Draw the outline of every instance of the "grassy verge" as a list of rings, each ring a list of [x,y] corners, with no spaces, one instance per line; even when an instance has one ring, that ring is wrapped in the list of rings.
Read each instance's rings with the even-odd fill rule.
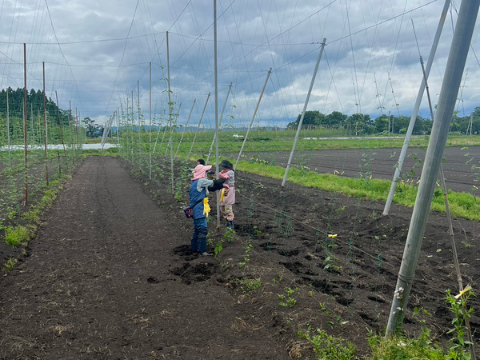
[[[25,255],[29,241],[33,239],[37,230],[42,214],[49,209],[58,194],[63,188],[64,179],[71,178],[67,174],[60,179],[50,182],[48,188],[45,184],[39,191],[42,195],[32,204],[26,212],[19,214],[15,213],[15,217],[7,220],[9,225],[4,225],[0,222],[0,230],[3,230],[5,244],[13,248],[21,248],[20,254]],[[2,266],[2,271],[7,272],[12,271],[19,259],[10,258]]]

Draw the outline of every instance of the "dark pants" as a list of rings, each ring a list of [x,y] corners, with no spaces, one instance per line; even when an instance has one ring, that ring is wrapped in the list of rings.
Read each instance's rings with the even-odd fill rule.
[[[194,229],[191,241],[191,251],[195,253],[195,252],[202,253],[206,252],[207,248],[206,238],[208,233],[207,223],[206,218],[202,218],[198,219],[194,219]]]

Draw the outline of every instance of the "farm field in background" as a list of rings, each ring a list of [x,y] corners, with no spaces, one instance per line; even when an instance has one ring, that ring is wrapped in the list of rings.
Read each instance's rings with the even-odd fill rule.
[[[377,149],[348,149],[336,150],[336,149],[297,151],[291,165],[298,168],[321,173],[328,173],[336,175],[357,178],[371,177],[377,179],[392,181],[401,148],[379,148]],[[469,148],[453,147],[445,148],[443,168],[446,180],[447,188],[453,191],[479,194],[480,180],[480,147],[474,146]],[[403,166],[401,179],[405,182],[416,185],[420,178],[426,149],[422,148],[409,148]],[[253,152],[246,153],[242,160],[286,167],[290,153],[286,151],[266,152]]]

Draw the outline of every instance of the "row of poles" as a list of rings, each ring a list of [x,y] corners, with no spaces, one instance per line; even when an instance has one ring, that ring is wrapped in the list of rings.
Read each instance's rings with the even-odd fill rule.
[[[475,24],[479,6],[479,0],[463,0],[460,9],[440,94],[436,116],[431,112],[433,124],[432,131],[425,159],[417,196],[411,219],[410,225],[387,326],[386,336],[396,333],[402,326],[418,260],[423,237],[438,175],[440,174],[443,186],[446,206],[449,219],[454,259],[456,266],[459,291],[463,291],[463,286],[456,253],[450,216],[448,210],[448,200],[441,162],[458,93]],[[420,60],[422,67],[422,81],[417,96],[413,111],[391,185],[390,191],[385,206],[383,215],[388,215],[394,195],[420,106],[426,89],[431,109],[427,81],[445,21],[448,9],[450,5],[450,0],[446,0],[442,12],[425,69],[421,55]],[[214,0],[214,50],[215,114],[215,133],[208,156],[207,162],[215,143],[216,174],[218,179],[219,165],[219,150],[218,137],[220,121],[218,111],[217,45],[216,10],[216,0]],[[284,191],[286,182],[293,158],[311,93],[327,40],[323,39],[308,92],[286,168],[280,191]],[[236,170],[272,69],[270,69],[250,124],[245,135],[244,140],[235,165]],[[174,156],[171,136],[169,141],[172,163],[177,154],[196,101],[195,100]],[[172,120],[170,93],[170,75],[168,66],[169,122],[171,130]],[[471,348],[472,359],[476,359],[473,344]],[[188,156],[189,158],[196,138],[196,132]],[[219,211],[217,211],[217,229],[220,221]],[[168,32],[167,35],[167,63],[169,63],[168,56]],[[173,168],[172,170],[172,188],[173,186]],[[468,332],[469,341],[472,333]],[[210,94],[205,102],[206,107]],[[150,130],[151,128],[151,112],[150,114]],[[197,130],[200,126],[203,112]],[[227,96],[230,92],[231,84]]]
[[[24,42],[24,79],[23,114],[23,124],[24,156],[24,205],[29,206],[28,197],[29,193],[28,182],[28,150],[29,152],[27,117],[27,56],[26,45]],[[45,177],[46,185],[49,186],[48,150],[47,116],[46,103],[45,80],[45,62],[42,63],[43,77],[43,134],[45,170]],[[6,94],[7,112],[6,116],[7,138],[7,143],[9,154],[11,149],[9,104],[8,89],[7,89]],[[62,124],[59,108],[58,95],[56,90],[55,92],[56,98],[58,119],[64,156],[66,156],[66,148]],[[76,114],[75,119],[76,141],[77,145],[79,144],[78,123],[79,116]],[[71,147],[72,151],[75,149],[73,137],[74,130],[71,128]],[[69,122],[73,128],[71,119],[72,117],[71,103],[70,101],[69,118]]]

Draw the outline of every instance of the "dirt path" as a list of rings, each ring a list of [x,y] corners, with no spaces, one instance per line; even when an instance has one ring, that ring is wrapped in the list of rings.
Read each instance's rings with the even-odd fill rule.
[[[181,257],[172,255],[175,248],[189,243],[190,229],[172,221],[170,215],[152,201],[119,163],[112,158],[88,157],[56,201],[36,239],[31,244],[31,256],[12,273],[1,280],[0,311],[0,358],[5,360],[22,359],[237,359],[288,359],[287,351],[271,335],[269,329],[235,330],[236,314],[234,297],[221,286],[201,286],[219,264],[214,259],[196,258],[185,262]],[[184,282],[171,271],[179,267],[198,267],[198,282]]]

